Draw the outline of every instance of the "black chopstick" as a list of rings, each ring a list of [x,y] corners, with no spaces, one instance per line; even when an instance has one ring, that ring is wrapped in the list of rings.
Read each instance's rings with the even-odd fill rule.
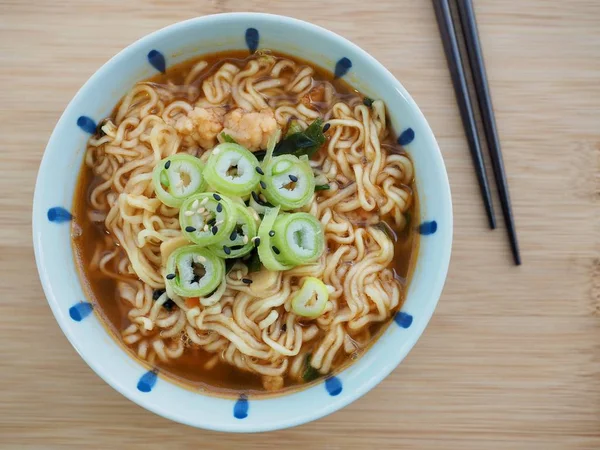
[[[457,0],[458,9],[467,51],[483,124],[495,179],[500,199],[503,215],[509,238],[514,261],[516,265],[521,265],[521,260],[507,182],[497,129],[487,79],[472,1],[468,0]]]
[[[490,228],[494,229],[496,226],[494,213],[489,186],[486,173],[473,111],[471,103],[455,30],[452,20],[450,8],[448,0],[433,0],[437,21],[454,87],[455,94],[476,173],[488,218]]]

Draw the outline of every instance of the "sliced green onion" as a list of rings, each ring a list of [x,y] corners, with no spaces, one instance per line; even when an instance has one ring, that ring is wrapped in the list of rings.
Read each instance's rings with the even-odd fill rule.
[[[324,250],[324,235],[321,223],[310,213],[300,213],[286,214],[278,216],[271,231],[273,245],[280,251],[279,260],[289,264],[296,265],[307,264],[316,260],[320,257]]]
[[[246,206],[234,203],[235,226],[230,234],[216,244],[211,245],[209,248],[218,256],[222,258],[237,258],[245,255],[251,252],[254,246],[252,239],[257,235],[257,225],[254,217]]]
[[[267,143],[267,147],[265,155],[262,161],[262,167],[264,168],[268,165],[272,158],[274,150],[280,138],[281,134],[281,130],[277,129],[277,131],[272,134],[269,138]]]
[[[237,144],[237,143],[229,134],[222,132],[221,135],[222,141],[228,143],[232,143]]]
[[[272,247],[270,232],[272,229],[280,209],[278,205],[277,207],[267,209],[258,230],[258,238],[260,239],[260,243],[258,246],[258,252],[260,260],[267,270],[277,271],[282,271],[291,269],[294,266],[286,264],[280,262],[277,257]]]
[[[260,176],[256,169],[260,164],[254,155],[243,147],[234,143],[223,143],[214,148],[206,164],[204,172],[204,176],[207,182],[218,191],[228,195],[246,197],[259,184]]]
[[[199,245],[206,246],[220,242],[229,236],[235,225],[236,221],[236,211],[234,208],[234,203],[226,197],[215,193],[201,193],[188,197],[181,206],[179,214],[179,219],[183,234],[189,240]]]
[[[307,160],[302,160],[295,156],[291,155],[282,155],[273,158],[265,167],[263,181],[267,187],[263,192],[268,201],[273,204],[281,206],[281,209],[286,210],[297,209],[307,204],[310,200],[314,192],[315,185],[314,174]]]
[[[209,250],[198,245],[189,245],[175,250],[169,257],[166,268],[167,272],[166,276],[167,282],[174,292],[183,297],[199,297],[204,296],[214,291],[222,282],[224,275],[225,265],[223,260],[215,255]]]
[[[315,185],[315,191],[329,190],[330,189],[330,185],[328,184],[324,184],[322,185]]]
[[[155,167],[153,171],[153,182],[156,195],[165,205],[172,207],[179,207],[188,196],[204,190],[205,186],[205,182],[203,174],[203,165],[199,159],[187,154],[175,154],[160,161]]]
[[[299,291],[295,293],[292,299],[291,304],[292,311],[296,314],[300,316],[313,319],[320,316],[325,309],[329,296],[329,292],[326,285],[319,279],[312,277],[307,277]]]

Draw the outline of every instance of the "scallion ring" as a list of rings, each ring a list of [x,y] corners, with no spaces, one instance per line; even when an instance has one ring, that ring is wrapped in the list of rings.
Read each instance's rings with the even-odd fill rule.
[[[258,246],[258,254],[261,262],[265,267],[266,269],[274,271],[282,271],[291,269],[293,265],[286,264],[279,261],[275,253],[272,248],[272,239],[269,234],[272,229],[280,209],[279,206],[272,208],[267,208],[258,230],[258,239],[260,239],[260,243]]]
[[[201,193],[190,196],[186,199],[181,206],[179,214],[179,219],[183,234],[192,242],[199,245],[206,246],[217,243],[225,239],[230,234],[234,227],[236,222],[236,211],[234,208],[234,203],[226,197],[213,193]]]
[[[292,155],[281,155],[273,158],[264,168],[265,176],[262,178],[267,188],[262,190],[267,200],[272,204],[281,206],[281,210],[290,210],[299,208],[307,204],[310,200],[314,192],[315,184],[314,174],[307,160],[301,159]]]
[[[249,151],[240,145],[233,143],[223,143],[214,148],[206,164],[204,171],[204,175],[207,182],[219,192],[227,195],[244,197],[250,194],[250,192],[256,188],[260,180],[260,176],[256,169],[259,165],[257,158]]]
[[[198,245],[189,245],[176,250],[169,256],[166,269],[167,271],[166,281],[174,292],[180,296],[185,297],[199,297],[204,296],[214,291],[224,279],[225,267],[224,260],[213,254],[210,250]]]
[[[203,165],[199,159],[187,154],[175,154],[160,161],[154,168],[152,178],[156,196],[166,205],[172,207],[179,207],[187,197],[201,191],[205,188],[205,180],[203,174]]]
[[[224,258],[237,258],[245,255],[251,252],[254,246],[252,239],[257,235],[257,225],[254,216],[246,206],[236,203],[233,205],[235,218],[235,225],[230,234],[216,244],[211,245],[210,248],[217,256]]]
[[[318,259],[324,251],[324,235],[321,223],[312,215],[308,213],[301,212],[299,213],[285,214],[277,217],[273,227],[274,236],[272,238],[272,242],[280,252],[278,259],[286,263],[294,265],[308,264]]]
[[[302,286],[299,291],[296,292],[292,298],[291,305],[292,311],[297,315],[312,319],[319,317],[325,310],[329,296],[329,292],[326,285],[318,278],[310,277],[305,278]]]

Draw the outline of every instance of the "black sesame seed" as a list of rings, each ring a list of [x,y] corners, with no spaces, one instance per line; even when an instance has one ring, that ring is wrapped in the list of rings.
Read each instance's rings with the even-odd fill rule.
[[[274,253],[278,255],[280,254],[280,250],[275,246],[272,246],[272,249]]]
[[[331,123],[327,123],[323,128],[323,130],[322,130],[324,133],[328,131],[331,125],[329,124]]]
[[[255,240],[255,247],[257,247],[260,245],[260,241],[261,242],[259,237],[258,236]]]
[[[230,236],[230,240],[233,241],[235,241],[236,240],[238,235],[236,230],[234,229],[231,234]]]
[[[216,223],[216,218],[214,218],[210,219],[207,223],[207,225],[212,226]]]
[[[169,169],[171,164],[171,161],[169,160],[167,161],[166,162],[164,166],[165,169]]]
[[[212,234],[215,235],[216,235],[218,231],[218,227],[217,226],[213,226],[211,230]]]
[[[168,311],[170,311],[177,305],[170,299],[166,299],[168,300],[164,302],[162,306]]]
[[[255,169],[257,173],[261,174],[259,175],[264,175],[264,174],[263,170],[259,167],[257,166]]]
[[[253,281],[252,280],[247,278],[243,278],[242,281],[244,283],[249,285],[252,284]]]
[[[166,279],[171,280],[175,278],[176,276],[176,275],[172,273],[167,275],[166,274]]]
[[[185,231],[191,233],[196,231],[196,228],[192,226],[186,226]]]
[[[266,189],[267,187],[265,182],[261,180],[260,183],[260,185],[262,189]]]
[[[218,203],[216,210],[219,213],[221,213],[223,209],[223,207],[221,203]]]
[[[214,199],[218,201],[222,200],[221,199],[221,196],[217,195],[219,194],[214,193],[213,196]]]
[[[295,176],[290,174],[289,177],[292,182],[296,182],[298,181],[298,177]]]
[[[366,97],[363,100],[363,104],[368,107],[370,108],[372,105],[374,101],[373,99]]]
[[[231,254],[231,250],[228,246],[224,245],[223,246],[223,251],[224,251],[226,255],[230,255]]]
[[[287,325],[285,322],[281,327],[281,331],[284,332],[288,331],[287,330]]]
[[[165,291],[164,289],[158,289],[153,292],[153,300],[157,301],[159,297],[166,292]]]
[[[260,200],[256,192],[254,191],[251,192],[252,197],[254,200],[256,202],[260,204]]]
[[[276,231],[273,230],[269,231],[269,235],[270,237],[274,237],[276,233],[274,232]]]

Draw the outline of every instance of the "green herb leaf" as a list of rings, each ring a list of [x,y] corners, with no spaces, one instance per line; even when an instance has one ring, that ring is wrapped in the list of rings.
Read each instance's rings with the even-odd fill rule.
[[[330,189],[330,185],[328,184],[325,184],[321,185],[316,185],[314,190],[317,191],[328,190]]]
[[[237,142],[229,135],[223,132],[222,131],[221,136],[224,142],[237,144]]]
[[[302,376],[304,381],[306,382],[310,382],[315,380],[321,376],[317,369],[316,369],[310,365],[311,356],[312,356],[309,352],[306,356],[305,361],[305,368]]]
[[[374,101],[374,100],[368,97],[365,97],[363,100],[363,104],[368,107],[371,108]]]
[[[288,135],[276,145],[273,155],[291,154],[298,157],[305,155],[310,158],[318,151],[325,141],[325,136],[323,132],[323,120],[318,118],[305,130],[293,133]]]

